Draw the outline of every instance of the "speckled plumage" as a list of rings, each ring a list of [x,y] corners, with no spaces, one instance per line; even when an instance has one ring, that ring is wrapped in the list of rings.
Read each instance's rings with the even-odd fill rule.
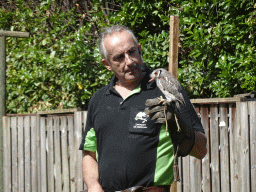
[[[169,72],[165,69],[164,68],[160,68],[155,70],[150,75],[152,79],[151,80],[155,79],[156,81],[156,83],[160,90],[162,91],[166,98],[167,102],[175,102],[176,105],[179,112],[180,112],[180,104],[186,105],[182,94],[181,93],[181,86],[177,79]]]

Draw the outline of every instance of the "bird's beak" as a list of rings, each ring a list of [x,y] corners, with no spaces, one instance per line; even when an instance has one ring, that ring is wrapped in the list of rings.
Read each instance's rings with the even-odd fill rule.
[[[156,79],[156,77],[154,77],[152,78],[147,82],[150,82]]]

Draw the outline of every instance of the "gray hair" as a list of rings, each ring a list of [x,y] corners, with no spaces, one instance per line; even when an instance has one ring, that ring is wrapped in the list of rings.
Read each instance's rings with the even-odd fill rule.
[[[136,37],[132,31],[128,27],[121,25],[114,25],[116,26],[109,27],[104,29],[104,31],[100,33],[100,34],[99,51],[103,59],[108,59],[108,54],[103,43],[105,38],[107,35],[111,35],[117,32],[119,32],[126,31],[130,33],[133,39],[137,46],[138,48],[138,41]]]

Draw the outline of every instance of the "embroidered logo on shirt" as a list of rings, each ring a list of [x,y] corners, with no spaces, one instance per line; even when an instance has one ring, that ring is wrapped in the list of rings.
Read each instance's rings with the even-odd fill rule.
[[[149,116],[144,112],[138,112],[135,118],[136,122],[139,122],[137,123],[132,127],[135,128],[147,128],[146,124],[145,124],[149,118]]]

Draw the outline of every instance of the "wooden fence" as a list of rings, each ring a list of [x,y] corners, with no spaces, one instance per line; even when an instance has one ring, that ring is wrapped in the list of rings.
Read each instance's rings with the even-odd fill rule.
[[[7,116],[3,118],[4,128],[4,192],[16,191],[39,192],[62,192],[74,192],[81,191],[87,187],[83,184],[82,171],[82,151],[78,151],[82,136],[82,131],[85,125],[87,112],[75,112],[74,115],[67,114],[55,115],[52,114],[46,115],[39,114],[34,116]]]
[[[190,156],[185,157],[179,160],[181,170],[182,180],[177,185],[178,192],[198,192],[202,191],[209,192],[252,192],[256,191],[256,148],[255,144],[256,140],[256,101],[243,101],[243,98],[234,98],[230,99],[204,99],[192,100],[193,103],[204,127],[207,138],[207,146],[208,152],[206,156],[202,161]]]
[[[74,115],[66,114],[59,115],[47,114],[38,114],[35,116],[8,116],[3,118],[4,128],[4,192],[15,191],[35,191],[39,192],[54,191],[67,191],[76,192],[87,188],[83,182],[81,164],[82,156],[82,152],[78,150],[86,120],[87,113],[76,111]],[[208,141],[207,145],[208,153],[203,160],[199,160],[193,157],[188,156],[179,160],[181,180],[177,185],[177,192],[197,192],[201,191],[210,192],[224,192],[228,191],[237,192],[245,192],[256,191],[256,157],[255,153],[256,129],[256,101],[244,101],[240,98],[233,99],[192,100],[204,127]]]

